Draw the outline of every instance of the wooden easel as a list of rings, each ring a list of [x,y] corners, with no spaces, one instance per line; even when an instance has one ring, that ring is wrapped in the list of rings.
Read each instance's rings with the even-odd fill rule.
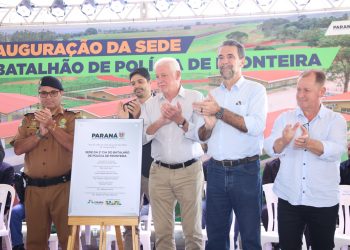
[[[111,225],[115,226],[116,236],[116,244],[118,244],[118,249],[123,250],[122,238],[121,233],[120,226],[131,226],[132,228],[133,250],[139,250],[138,239],[136,235],[136,226],[138,226],[139,221],[139,217],[128,217],[124,216],[116,217],[99,217],[77,216],[70,216],[68,219],[68,225],[72,225],[72,231],[70,235],[69,234],[68,245],[67,250],[74,250],[74,244],[77,232],[78,226],[83,225],[100,225],[100,233],[99,250],[106,250],[106,226]]]

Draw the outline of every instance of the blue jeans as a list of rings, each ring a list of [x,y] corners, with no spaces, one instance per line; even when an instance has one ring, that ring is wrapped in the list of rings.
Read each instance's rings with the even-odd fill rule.
[[[262,193],[260,173],[260,164],[259,160],[232,167],[224,167],[220,164],[210,159],[208,170],[207,195],[207,227],[208,241],[206,246],[206,250],[229,250],[230,246],[229,238],[229,234],[232,221],[232,209],[238,222],[241,235],[243,250],[261,250],[260,229],[260,221],[262,198]]]
[[[25,209],[24,204],[20,203],[13,207],[11,216],[10,225],[11,238],[13,247],[23,244],[22,224],[22,222],[25,218]]]

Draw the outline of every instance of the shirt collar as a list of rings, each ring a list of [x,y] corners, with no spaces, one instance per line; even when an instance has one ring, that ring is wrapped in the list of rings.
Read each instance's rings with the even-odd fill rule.
[[[59,114],[63,114],[64,113],[64,109],[61,105],[58,110],[53,114],[51,115],[53,116],[57,116]]]
[[[240,89],[242,86],[245,80],[244,76],[242,75],[236,83],[234,84],[232,89],[231,90],[235,88]],[[220,84],[220,86],[223,90],[227,88],[226,87],[223,82]]]
[[[185,95],[185,90],[183,86],[181,85],[179,89],[179,91],[177,95],[177,96],[184,97]],[[166,99],[163,93],[161,91],[159,94],[160,99]]]
[[[321,119],[325,117],[326,113],[326,109],[322,103],[320,106],[320,109],[317,115],[315,116],[320,118],[321,118]],[[296,109],[296,113],[298,117],[305,117],[305,116],[301,108],[298,106]]]

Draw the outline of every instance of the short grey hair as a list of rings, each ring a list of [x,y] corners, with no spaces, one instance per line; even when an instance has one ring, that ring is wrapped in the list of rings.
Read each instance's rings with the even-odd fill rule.
[[[154,69],[155,69],[160,65],[168,64],[174,71],[181,71],[181,68],[179,63],[175,58],[169,57],[163,57],[156,61],[154,65]]]

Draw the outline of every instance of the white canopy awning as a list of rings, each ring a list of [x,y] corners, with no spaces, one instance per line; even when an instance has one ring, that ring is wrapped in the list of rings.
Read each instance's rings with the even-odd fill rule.
[[[239,18],[273,16],[285,15],[299,13],[318,13],[342,11],[350,11],[350,0],[202,0],[146,0],[142,1],[130,0],[57,0],[54,1],[63,2],[66,7],[63,17],[56,17],[52,14],[51,7],[53,0],[0,0],[0,22],[2,27],[6,27],[22,25],[49,26],[55,24],[60,24],[65,25],[70,24],[93,23],[143,23],[149,21],[177,21],[195,19]],[[24,1],[30,1],[31,11],[27,12],[28,17],[20,16],[15,8]],[[82,12],[82,5],[87,2],[96,3],[96,8],[89,17]],[[113,12],[110,4],[116,4]]]

